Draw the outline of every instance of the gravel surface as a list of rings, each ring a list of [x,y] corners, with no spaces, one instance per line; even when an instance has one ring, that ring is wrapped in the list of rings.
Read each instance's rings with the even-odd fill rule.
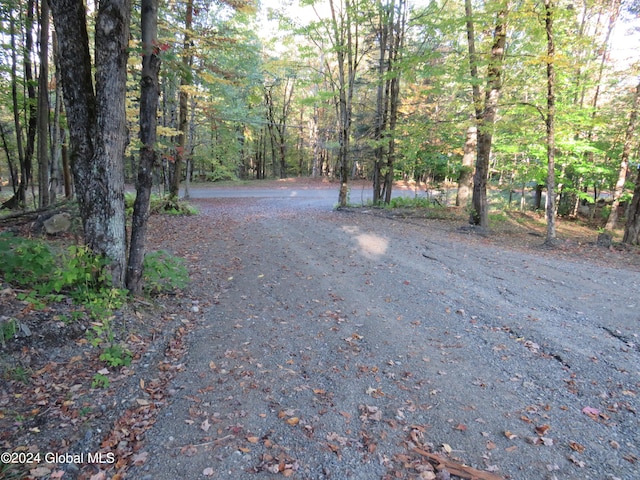
[[[640,440],[638,418],[640,385],[638,292],[640,275],[636,269],[615,268],[560,255],[543,249],[504,248],[447,221],[421,220],[404,221],[382,217],[369,210],[335,211],[309,203],[302,207],[276,199],[209,199],[195,201],[202,214],[182,220],[168,236],[167,245],[180,253],[180,238],[198,233],[198,246],[187,254],[195,267],[193,297],[200,298],[199,319],[188,335],[184,369],[169,386],[170,400],[146,435],[147,462],[129,471],[128,479],[253,478],[346,479],[434,478],[427,468],[416,463],[416,446],[505,479],[638,479]]]

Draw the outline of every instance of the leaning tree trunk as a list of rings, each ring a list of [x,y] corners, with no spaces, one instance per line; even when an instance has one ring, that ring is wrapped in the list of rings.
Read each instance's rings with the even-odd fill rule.
[[[616,225],[618,217],[618,210],[628,171],[629,160],[633,143],[637,123],[638,109],[640,105],[640,82],[636,88],[633,104],[626,130],[619,172],[619,176],[614,189],[613,196],[613,201],[605,229],[609,230],[613,230]]]
[[[148,222],[150,198],[152,187],[152,174],[156,158],[155,149],[159,87],[158,76],[161,62],[158,55],[156,43],[157,35],[157,22],[158,0],[142,0],[141,9],[141,26],[143,55],[141,81],[140,114],[140,138],[142,145],[140,149],[140,159],[137,178],[137,193],[133,212],[130,250],[127,271],[127,287],[131,292],[136,294],[142,291],[143,284],[142,280],[145,251],[145,240]]]
[[[15,38],[16,36],[15,21],[11,15],[9,23],[10,27],[11,57],[12,58],[11,73],[11,89],[13,112],[14,128],[16,136],[16,143],[20,173],[18,185],[17,189],[14,188],[14,194],[12,198],[2,204],[2,207],[9,208],[16,208],[24,204],[27,183],[30,176],[30,169],[25,158],[23,145],[22,130],[20,122],[20,109],[18,101],[17,62],[17,50]]]

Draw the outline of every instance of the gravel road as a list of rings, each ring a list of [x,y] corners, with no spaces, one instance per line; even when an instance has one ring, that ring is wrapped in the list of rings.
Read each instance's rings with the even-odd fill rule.
[[[130,479],[256,478],[341,479],[435,478],[415,450],[416,446],[503,479],[639,479],[640,437],[638,420],[640,385],[639,300],[640,272],[563,258],[550,251],[499,248],[488,239],[459,230],[460,225],[434,220],[403,221],[382,217],[366,209],[335,211],[320,201],[297,203],[281,198],[208,198],[194,201],[202,214],[181,220],[174,232],[168,231],[167,247],[187,255],[194,267],[193,297],[199,299],[200,318],[189,334],[184,366],[169,388],[170,399],[146,437],[147,462],[129,472]],[[186,252],[181,241],[192,232],[200,239],[196,249]]]

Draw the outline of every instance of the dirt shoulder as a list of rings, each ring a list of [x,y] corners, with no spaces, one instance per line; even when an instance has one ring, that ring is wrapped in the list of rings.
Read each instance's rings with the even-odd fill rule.
[[[102,415],[74,431],[79,439],[54,447],[71,453],[83,443],[116,456],[116,465],[81,464],[77,470],[61,464],[48,472],[56,478],[110,478],[121,464],[126,479],[214,478],[219,479],[290,477],[304,479],[436,478],[435,458],[460,478],[563,479],[635,479],[640,451],[637,417],[640,380],[637,295],[640,279],[637,250],[597,247],[594,239],[563,233],[559,248],[544,249],[537,229],[514,222],[501,226],[503,235],[478,236],[457,219],[433,220],[408,211],[393,214],[368,209],[328,210],[263,199],[194,199],[201,213],[196,217],[153,218],[153,248],[165,248],[187,259],[193,278],[191,289],[178,299],[165,299],[163,309],[143,312],[144,321],[156,325],[138,358],[100,403]]]

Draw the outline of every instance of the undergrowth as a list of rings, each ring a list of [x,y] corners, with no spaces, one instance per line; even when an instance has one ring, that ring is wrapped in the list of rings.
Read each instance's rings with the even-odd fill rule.
[[[7,283],[19,289],[16,295],[17,299],[25,302],[35,309],[45,309],[48,303],[68,301],[73,305],[70,314],[61,318],[65,324],[85,318],[91,325],[87,332],[88,343],[101,351],[99,358],[113,369],[131,364],[132,354],[125,346],[117,341],[113,323],[114,313],[127,303],[128,291],[113,287],[108,271],[106,259],[96,255],[86,246],[72,245],[65,248],[52,246],[43,241],[19,237],[3,232],[0,236],[0,277]],[[144,263],[145,292],[149,295],[164,293],[185,287],[188,281],[188,272],[182,260],[164,251],[147,253]],[[0,343],[5,344],[18,333],[19,323],[13,319],[3,320],[0,329]],[[94,381],[95,386],[106,387],[104,379]]]
[[[198,212],[196,208],[185,200],[179,199],[172,199],[167,195],[152,194],[150,198],[150,213],[155,214],[186,215],[196,215]],[[127,215],[130,216],[133,214],[134,204],[136,196],[134,193],[127,193],[125,196],[125,206]]]

